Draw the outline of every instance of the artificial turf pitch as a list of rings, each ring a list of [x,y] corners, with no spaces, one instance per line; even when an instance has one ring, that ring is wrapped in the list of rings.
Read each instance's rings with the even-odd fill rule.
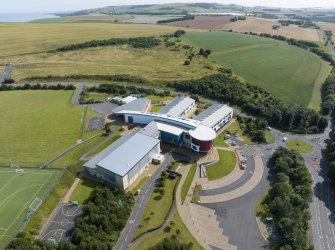
[[[9,242],[15,235],[20,226],[24,221],[29,211],[29,207],[35,199],[37,197],[41,198],[55,180],[60,173],[60,170],[46,169],[25,168],[23,173],[16,173],[16,169],[7,167],[9,168],[0,168],[0,243],[0,249],[4,249]]]

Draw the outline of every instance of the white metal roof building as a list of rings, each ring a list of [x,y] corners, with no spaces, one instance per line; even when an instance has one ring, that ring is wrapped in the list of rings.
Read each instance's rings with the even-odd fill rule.
[[[226,105],[220,104],[215,104],[194,118],[195,120],[199,121],[204,125],[210,127],[216,131],[220,130],[223,126],[231,120],[233,116],[233,109],[230,107]]]
[[[137,178],[144,170],[147,165],[150,164],[153,158],[160,153],[160,141],[156,138],[151,137],[141,133],[137,133],[131,136],[121,137],[120,139],[93,158],[84,165],[91,174],[97,177],[107,181],[118,187],[125,189],[134,182]]]
[[[183,117],[187,116],[194,108],[195,110],[195,100],[187,96],[181,96],[176,98],[160,110],[158,113],[162,114],[171,115],[169,116]]]
[[[139,98],[124,104],[120,106],[113,109],[112,112],[115,113],[120,112],[118,111],[128,110],[145,112],[147,111],[149,107],[151,102],[149,99],[145,98]]]

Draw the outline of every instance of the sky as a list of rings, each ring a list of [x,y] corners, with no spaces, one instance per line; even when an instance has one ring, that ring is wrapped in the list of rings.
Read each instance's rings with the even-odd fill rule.
[[[9,1],[2,1],[0,8],[0,13],[22,13],[26,12],[37,13],[46,13],[68,11],[78,10],[92,8],[119,5],[142,4],[157,4],[161,3],[188,2],[216,2],[226,4],[232,3],[247,6],[257,6],[286,7],[291,8],[314,7],[335,7],[335,0],[204,0],[200,1],[194,0],[11,0]]]

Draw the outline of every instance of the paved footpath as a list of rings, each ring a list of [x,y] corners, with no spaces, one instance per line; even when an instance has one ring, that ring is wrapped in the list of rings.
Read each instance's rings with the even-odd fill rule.
[[[228,201],[242,196],[246,194],[255,188],[261,180],[263,176],[264,170],[264,165],[261,156],[257,154],[254,158],[255,162],[255,170],[252,176],[249,181],[239,188],[227,193],[220,194],[211,196],[201,196],[200,199],[202,203],[214,203]]]

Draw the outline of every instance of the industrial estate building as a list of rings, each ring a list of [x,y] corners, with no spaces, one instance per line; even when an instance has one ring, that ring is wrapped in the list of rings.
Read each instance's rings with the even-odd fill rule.
[[[148,112],[150,105],[150,100],[144,98],[140,98],[113,109],[112,117],[117,120],[126,123],[142,125],[142,129],[134,135],[125,135],[89,161],[85,165],[88,172],[95,176],[121,188],[125,189],[135,181],[149,164],[154,160],[159,162],[162,157],[160,154],[160,142],[172,144],[178,147],[185,147],[199,153],[208,153],[213,147],[213,142],[216,137],[216,132],[232,119],[233,115],[233,109],[226,105],[219,104],[215,104],[193,119],[186,118],[196,109],[195,101],[192,98],[183,96],[184,97],[178,97],[167,105],[159,113]]]

